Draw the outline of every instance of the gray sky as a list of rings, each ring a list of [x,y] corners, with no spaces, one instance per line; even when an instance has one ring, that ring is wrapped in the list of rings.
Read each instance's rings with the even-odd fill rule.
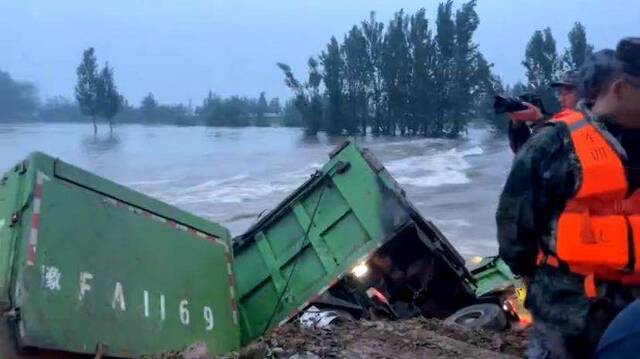
[[[236,94],[254,96],[264,89],[268,96],[290,96],[275,62],[289,63],[300,76],[304,73],[306,59],[322,50],[332,34],[340,38],[353,25],[368,17],[369,11],[374,10],[385,24],[396,10],[403,8],[411,14],[420,7],[426,8],[430,18],[435,17],[438,1],[432,0],[224,0],[110,0],[106,1],[76,0],[0,0],[0,70],[9,71],[15,78],[36,83],[42,97],[61,95],[72,98],[75,79],[75,70],[84,47],[95,46],[100,63],[107,61],[114,67],[117,85],[131,103],[137,104],[147,92],[152,91],[160,102],[171,103],[192,101],[198,105],[209,89],[222,95]],[[598,49],[613,46],[622,36],[639,35],[640,0],[479,0],[478,11],[482,22],[476,34],[476,41],[487,58],[495,64],[495,71],[509,84],[523,78],[522,60],[527,40],[535,30],[550,26],[561,50],[567,43],[566,36],[575,21],[581,21],[586,26],[589,41]]]

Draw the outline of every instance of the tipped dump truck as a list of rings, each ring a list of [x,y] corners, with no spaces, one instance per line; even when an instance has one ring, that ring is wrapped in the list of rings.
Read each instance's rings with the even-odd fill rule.
[[[205,342],[211,354],[223,353],[239,348],[239,319],[235,299],[232,268],[232,250],[228,232],[225,228],[182,211],[40,153],[35,153],[3,175],[0,184],[0,357],[70,357],[71,353],[100,354],[108,356],[133,357],[180,348],[198,342]]]
[[[352,142],[346,142],[330,153],[330,160],[305,183],[245,233],[234,240],[234,272],[237,286],[243,344],[253,340],[274,326],[292,319],[311,304],[344,310],[357,318],[383,314],[393,319],[420,315],[444,317],[474,300],[474,280],[460,255],[432,223],[424,219],[407,199],[404,192],[378,160],[369,151],[360,149]]]
[[[378,318],[401,319],[419,316],[445,318],[458,310],[454,320],[500,329],[508,324],[506,315],[513,296],[512,276],[494,264],[468,270],[462,257],[430,221],[424,219],[407,199],[403,190],[372,154],[347,141],[332,152],[327,163],[245,233],[231,241],[227,229],[37,152],[5,173],[0,182],[0,358],[53,358],[92,354],[119,357],[136,357],[178,350],[195,343],[205,346],[210,356],[235,351],[276,326],[293,320],[313,305],[315,314],[324,310],[356,318]],[[462,313],[460,308],[476,304]]]

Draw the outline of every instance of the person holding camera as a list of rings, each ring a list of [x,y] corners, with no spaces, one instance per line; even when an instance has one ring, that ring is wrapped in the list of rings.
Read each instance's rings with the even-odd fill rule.
[[[552,116],[546,115],[544,110],[530,103],[524,102],[528,109],[507,114],[511,119],[508,130],[509,142],[512,150],[515,154],[531,136],[531,134],[544,125],[544,123],[552,118]],[[573,71],[566,71],[559,80],[551,83],[550,86],[555,89],[557,98],[561,106],[561,112],[575,110],[579,99],[578,88],[578,75]]]
[[[496,217],[498,232],[499,254],[515,274],[524,277],[528,283],[526,306],[532,313],[534,321],[527,352],[528,358],[588,358],[592,356],[602,332],[616,314],[640,295],[640,158],[640,38],[626,38],[619,43],[616,50],[603,50],[594,54],[580,71],[580,91],[583,100],[576,111],[562,111],[536,132],[518,152],[500,198]]]
[[[579,98],[578,83],[579,81],[577,72],[567,70],[559,80],[551,83],[550,85],[556,92],[557,97],[561,107],[561,111],[570,110],[574,110],[578,104]]]

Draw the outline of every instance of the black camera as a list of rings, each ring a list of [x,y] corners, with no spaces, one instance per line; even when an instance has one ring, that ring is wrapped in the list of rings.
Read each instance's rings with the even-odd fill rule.
[[[540,97],[534,94],[524,94],[518,97],[509,97],[495,96],[494,106],[494,110],[495,114],[502,114],[515,112],[525,110],[528,108],[523,102],[527,102],[539,108],[543,114],[548,114],[544,107],[543,103]]]
[[[495,96],[494,108],[495,114],[501,114],[515,112],[528,109],[527,107],[523,102],[516,98],[510,97]]]

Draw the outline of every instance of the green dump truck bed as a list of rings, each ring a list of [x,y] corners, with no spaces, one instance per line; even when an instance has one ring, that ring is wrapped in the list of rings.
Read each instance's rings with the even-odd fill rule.
[[[205,342],[211,354],[223,353],[239,348],[240,334],[231,267],[232,253],[228,232],[225,228],[182,211],[40,153],[35,153],[4,174],[0,183],[0,348],[0,357],[20,357],[19,349],[65,351],[52,357],[66,357],[74,353],[102,353],[109,356],[132,357],[178,349],[196,342]]]
[[[471,298],[475,289],[472,278],[459,254],[433,224],[422,217],[405,197],[405,193],[376,158],[369,151],[360,149],[352,143],[346,142],[331,153],[329,162],[291,195],[244,234],[234,240],[234,270],[238,295],[243,343],[251,341],[272,327],[293,317],[334,284],[355,266],[371,257],[377,250],[390,241],[412,237],[440,269],[436,271],[441,278],[443,290],[439,302],[455,302],[456,297]],[[407,240],[407,246],[403,249],[404,242],[395,244],[395,250],[411,252],[415,247]]]

